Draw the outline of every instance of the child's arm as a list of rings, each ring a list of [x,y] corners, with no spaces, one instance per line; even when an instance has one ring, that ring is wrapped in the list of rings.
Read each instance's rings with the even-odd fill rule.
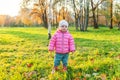
[[[70,48],[70,52],[74,53],[75,51],[75,47],[74,40],[72,36],[71,35],[69,40]]]
[[[55,44],[56,40],[56,36],[55,35],[50,39],[49,48],[47,49],[51,52],[54,51]]]
[[[54,51],[54,49],[56,41],[56,36],[55,35],[53,36],[52,37],[50,40],[48,49],[50,54],[50,58],[51,56],[53,59],[53,54],[52,54]]]

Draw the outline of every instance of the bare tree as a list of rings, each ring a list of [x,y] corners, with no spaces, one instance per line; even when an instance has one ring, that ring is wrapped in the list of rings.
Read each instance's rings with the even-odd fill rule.
[[[95,5],[93,1],[94,0],[91,0],[92,13],[93,15],[94,27],[96,30],[98,27],[98,23],[96,19],[95,11],[100,4],[106,0],[98,0],[98,1]]]
[[[86,10],[85,15],[85,19],[86,17],[85,22],[85,26],[84,30],[86,31],[88,26],[89,16],[89,1],[91,0],[86,0],[86,3],[85,12]]]
[[[89,18],[88,19],[89,15],[89,0],[79,0],[79,9],[75,3],[78,3],[74,1],[76,0],[73,0],[73,6],[74,4],[73,8],[74,6],[73,10],[74,8],[75,22],[76,29],[77,31],[79,26],[81,31],[86,31],[88,26],[88,22]]]
[[[116,9],[114,13],[115,19],[116,19],[115,22],[117,23],[118,29],[119,31],[120,29],[120,7],[119,3],[116,3],[115,8]]]
[[[76,7],[75,0],[73,0],[74,10],[75,22],[75,26],[77,31],[78,29],[79,24],[78,26],[78,20],[79,12]]]
[[[52,11],[51,13],[52,5],[52,0],[50,0],[49,4],[49,8],[48,17],[48,39],[52,38],[51,37],[51,28],[52,16]]]

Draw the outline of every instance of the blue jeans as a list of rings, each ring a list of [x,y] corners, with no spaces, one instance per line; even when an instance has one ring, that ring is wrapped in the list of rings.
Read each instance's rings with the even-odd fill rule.
[[[59,66],[60,65],[60,61],[62,61],[63,66],[67,66],[68,62],[68,58],[69,54],[68,53],[64,54],[56,53],[55,55],[54,62],[54,66]]]

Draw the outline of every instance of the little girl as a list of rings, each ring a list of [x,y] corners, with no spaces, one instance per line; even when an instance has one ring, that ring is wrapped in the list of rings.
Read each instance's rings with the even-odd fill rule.
[[[68,31],[68,22],[66,20],[62,20],[59,22],[59,26],[58,29],[54,35],[52,37],[49,44],[49,50],[51,54],[55,49],[55,54],[56,52],[54,59],[54,67],[52,71],[52,73],[53,73],[58,70],[58,67],[60,63],[60,61],[62,61],[63,67],[63,71],[67,71],[67,66],[68,60],[69,52],[73,52],[72,53],[75,51],[75,47],[74,40],[71,35]]]

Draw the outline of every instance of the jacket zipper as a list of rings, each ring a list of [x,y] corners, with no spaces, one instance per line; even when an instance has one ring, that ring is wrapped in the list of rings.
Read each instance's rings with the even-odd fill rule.
[[[64,33],[62,33],[62,52],[63,54],[64,44]]]

